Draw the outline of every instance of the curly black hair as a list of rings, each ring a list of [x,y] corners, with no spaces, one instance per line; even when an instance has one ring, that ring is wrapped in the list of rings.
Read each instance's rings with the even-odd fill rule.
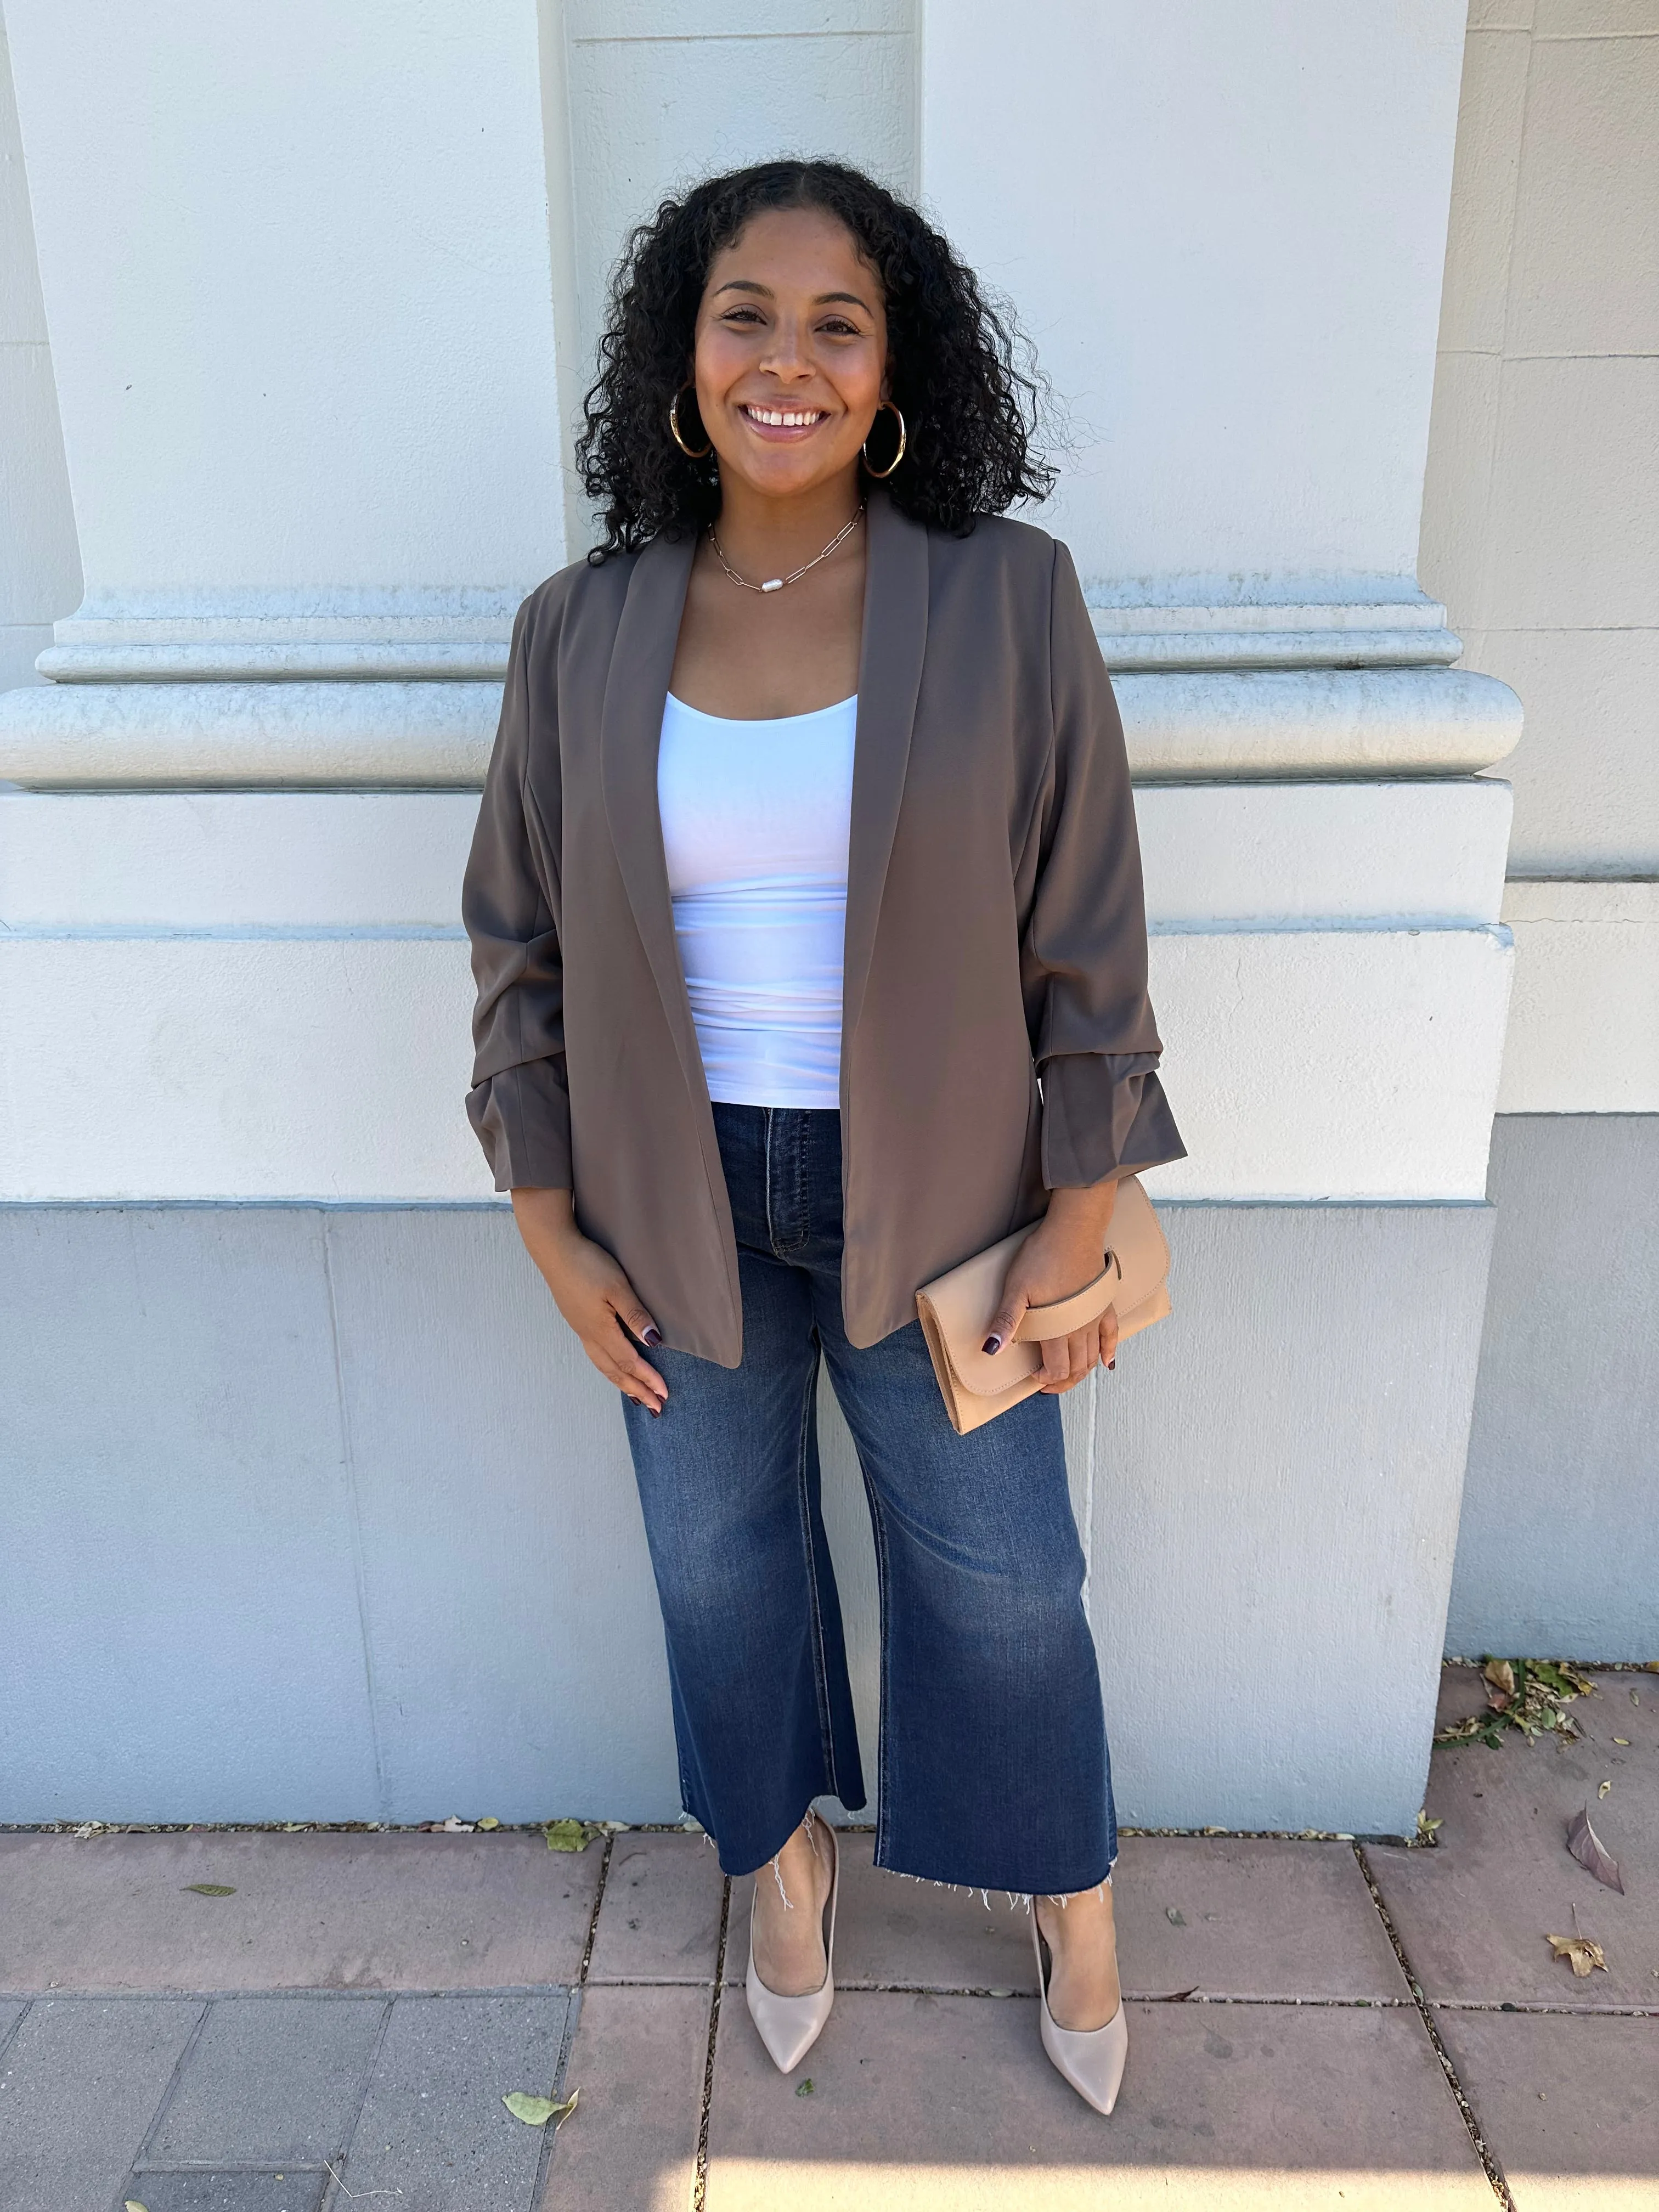
[[[602,512],[605,537],[589,560],[637,550],[657,535],[684,536],[716,517],[720,493],[714,459],[689,459],[670,435],[669,406],[687,380],[696,318],[712,260],[760,210],[818,209],[842,221],[883,285],[888,331],[890,394],[908,428],[906,455],[885,485],[896,505],[914,520],[965,536],[981,514],[1001,513],[1018,500],[1046,498],[1055,472],[1033,447],[1042,387],[1020,364],[1012,324],[987,300],[974,274],[919,212],[858,170],[833,161],[787,158],[706,179],[633,232],[612,280],[608,324],[599,345],[600,374],[585,398],[585,428],[575,449],[580,478]],[[697,441],[695,404],[682,405],[682,427]]]

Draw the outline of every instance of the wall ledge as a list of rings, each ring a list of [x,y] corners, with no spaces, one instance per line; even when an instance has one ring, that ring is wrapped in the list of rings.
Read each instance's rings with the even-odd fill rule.
[[[454,675],[446,681],[322,680],[82,682],[40,684],[0,695],[0,779],[35,788],[295,787],[477,787],[482,783],[498,718],[501,682]],[[1495,678],[1443,667],[1304,668],[1127,671],[1116,678],[1132,770],[1139,781],[1468,775],[1493,765],[1516,745],[1522,717],[1516,696]]]

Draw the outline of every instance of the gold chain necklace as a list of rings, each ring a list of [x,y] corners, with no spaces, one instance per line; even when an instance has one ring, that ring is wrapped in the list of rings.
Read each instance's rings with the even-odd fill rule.
[[[741,588],[764,594],[772,593],[799,580],[833,553],[849,536],[864,515],[866,504],[861,501],[855,514],[816,556],[787,575],[756,584],[739,575],[726,560],[714,524],[709,525],[709,538],[718,562],[727,577]]]

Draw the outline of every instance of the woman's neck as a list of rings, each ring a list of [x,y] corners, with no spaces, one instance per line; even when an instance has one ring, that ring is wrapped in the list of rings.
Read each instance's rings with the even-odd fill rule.
[[[856,469],[787,500],[766,497],[736,479],[723,483],[721,506],[715,526],[726,559],[743,574],[769,576],[785,573],[815,557],[858,512],[862,493]]]

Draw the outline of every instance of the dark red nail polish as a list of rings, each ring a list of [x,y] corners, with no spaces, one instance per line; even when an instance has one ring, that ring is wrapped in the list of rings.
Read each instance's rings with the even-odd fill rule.
[[[1000,1334],[994,1333],[987,1336],[982,1346],[982,1352],[988,1355],[996,1353],[1001,1347],[1003,1340]]]
[[[644,1330],[641,1341],[648,1347],[655,1347],[660,1345],[662,1341],[661,1333],[654,1324],[651,1324]]]
[[[1115,1357],[1107,1363],[1109,1369],[1115,1369]]]

